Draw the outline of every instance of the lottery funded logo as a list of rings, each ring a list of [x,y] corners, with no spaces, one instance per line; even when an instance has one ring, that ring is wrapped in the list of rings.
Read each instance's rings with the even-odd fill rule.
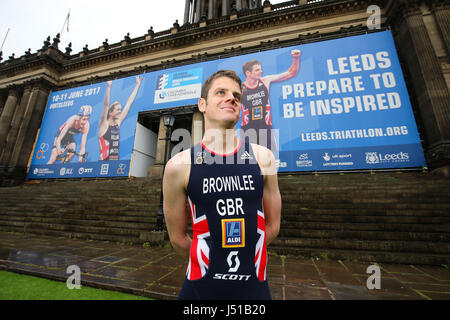
[[[230,248],[245,247],[245,221],[242,217],[241,219],[222,219],[222,248]]]

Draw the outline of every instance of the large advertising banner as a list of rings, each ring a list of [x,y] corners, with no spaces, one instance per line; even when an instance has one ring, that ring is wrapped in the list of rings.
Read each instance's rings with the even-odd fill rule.
[[[50,95],[28,175],[28,179],[43,178],[75,178],[98,177],[117,177],[128,176],[138,112],[138,106],[142,104],[145,76],[137,76],[55,92]]]
[[[249,137],[274,151],[280,172],[349,170],[422,167],[426,165],[412,109],[391,32],[385,31],[370,34],[294,46],[194,64],[56,92],[50,95],[28,175],[29,179],[48,178],[117,177],[128,176],[138,113],[142,111],[170,108],[196,104],[200,96],[202,83],[214,72],[221,69],[231,69],[237,72],[243,83],[241,118],[237,126],[243,136]]]

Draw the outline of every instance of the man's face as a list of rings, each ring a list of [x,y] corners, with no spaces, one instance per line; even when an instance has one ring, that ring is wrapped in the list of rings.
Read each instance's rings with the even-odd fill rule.
[[[247,77],[250,77],[254,79],[261,79],[263,71],[261,66],[260,64],[256,64],[254,65],[253,66],[251,72],[247,72]]]
[[[236,81],[228,77],[220,77],[214,80],[208,92],[207,99],[199,99],[199,109],[205,116],[205,121],[216,126],[223,126],[219,124],[224,122],[226,127],[234,126],[238,121],[240,116],[240,111],[241,89]]]

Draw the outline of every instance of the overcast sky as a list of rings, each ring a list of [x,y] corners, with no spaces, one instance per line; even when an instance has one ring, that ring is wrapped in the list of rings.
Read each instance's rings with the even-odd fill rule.
[[[69,32],[64,28],[59,46],[60,51],[64,51],[68,44],[72,43],[72,54],[79,53],[87,43],[90,50],[101,46],[105,38],[111,44],[121,41],[128,32],[131,38],[145,35],[151,25],[156,33],[171,28],[176,19],[181,25],[183,21],[185,0],[127,0],[123,1],[103,0],[0,0],[0,47],[8,33],[7,37],[3,47],[3,62],[14,52],[16,58],[21,57],[30,47],[33,54],[42,47],[45,39],[49,36],[53,39],[61,30],[70,8]],[[273,5],[287,0],[271,0]]]

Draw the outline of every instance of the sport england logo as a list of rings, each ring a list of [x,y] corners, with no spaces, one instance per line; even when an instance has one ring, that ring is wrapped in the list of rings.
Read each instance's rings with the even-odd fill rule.
[[[226,219],[222,220],[222,248],[230,248],[245,247],[245,220],[241,218],[242,219]]]

